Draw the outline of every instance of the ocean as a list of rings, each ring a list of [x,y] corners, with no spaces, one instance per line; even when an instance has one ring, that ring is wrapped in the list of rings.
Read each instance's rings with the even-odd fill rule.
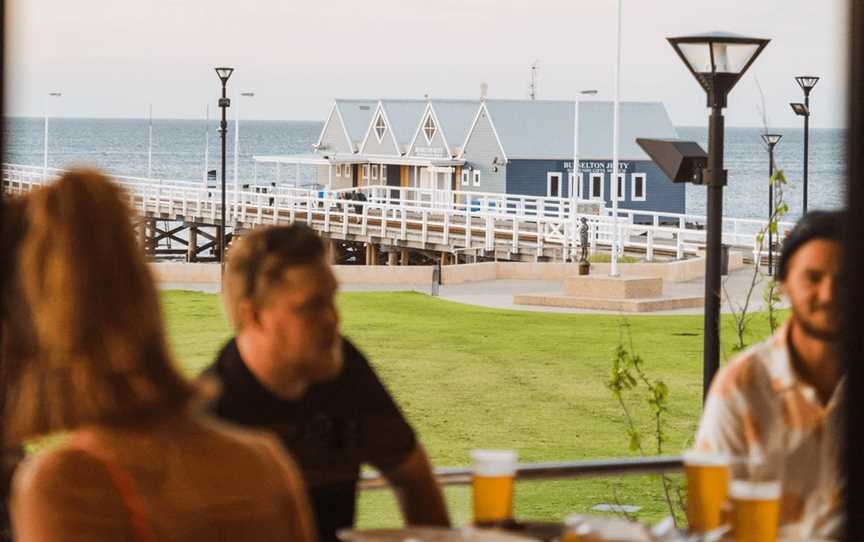
[[[51,118],[49,122],[49,166],[58,168],[76,164],[95,165],[117,175],[146,176],[148,160],[148,124],[146,119],[89,119]],[[725,166],[728,171],[728,185],[724,194],[724,216],[742,218],[763,218],[767,216],[768,153],[760,137],[762,129],[727,127],[725,137]],[[198,181],[203,178],[206,122],[202,120],[178,120],[152,119],[152,173],[155,178]],[[241,179],[251,179],[255,171],[253,155],[268,155],[308,153],[318,138],[323,123],[303,121],[240,121],[239,173]],[[835,209],[843,206],[846,162],[846,131],[837,129],[810,129],[809,209]],[[788,181],[784,196],[790,207],[789,221],[800,216],[802,205],[803,130],[799,127],[771,130],[784,136],[775,149],[776,167],[783,169]],[[43,118],[7,118],[4,126],[6,149],[4,161],[17,164],[41,166],[43,162]],[[704,214],[706,196],[704,187],[687,185],[687,213]],[[217,122],[210,123],[209,150],[209,169],[219,168],[220,145]],[[707,150],[707,127],[678,127],[679,137],[697,141]],[[234,122],[229,122],[227,149],[227,168],[229,183],[233,178],[233,160]],[[258,167],[259,178],[275,178],[275,172],[264,167]],[[308,169],[300,175],[309,176]]]

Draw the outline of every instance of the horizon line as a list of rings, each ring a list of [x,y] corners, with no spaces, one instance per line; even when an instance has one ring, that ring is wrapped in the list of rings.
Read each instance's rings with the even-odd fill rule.
[[[52,119],[81,120],[132,120],[146,122],[151,119],[144,117],[106,116],[76,116],[56,115],[48,117]],[[266,119],[258,118],[241,119],[241,122],[303,122],[323,124],[325,121],[318,119],[300,119],[278,118]],[[151,121],[201,121],[206,120],[199,117],[153,117]],[[33,119],[40,120],[45,119],[43,115],[34,116],[24,115],[4,114],[2,118],[7,119]],[[810,129],[824,129],[835,130],[848,129],[847,126],[811,126]],[[803,130],[803,126],[772,126],[768,129]],[[677,128],[708,128],[708,125],[672,124]],[[744,128],[761,129],[765,126],[751,125],[727,125],[726,128]],[[221,121],[215,117],[209,120],[216,123]],[[235,122],[231,118],[228,123]]]

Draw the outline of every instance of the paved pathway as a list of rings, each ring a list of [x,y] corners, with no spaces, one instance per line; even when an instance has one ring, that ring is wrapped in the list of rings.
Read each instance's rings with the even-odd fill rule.
[[[513,295],[523,293],[552,293],[563,292],[563,281],[555,280],[522,280],[501,279],[453,285],[441,285],[439,291],[440,298],[450,301],[492,308],[539,312],[617,314],[613,311],[606,311],[537,306],[515,305],[513,301]],[[724,277],[723,312],[730,312],[730,297],[735,307],[743,306],[753,275],[753,270],[749,266],[731,273],[728,277]],[[430,295],[431,285],[373,285],[345,284],[340,287],[344,291],[414,291]],[[664,282],[664,294],[671,296],[704,296],[704,283],[702,279],[681,283]],[[163,283],[159,285],[163,289],[182,289],[215,293],[219,293],[219,285],[206,283]],[[763,292],[766,286],[766,279],[761,276],[751,295],[749,311],[753,312],[764,310]],[[668,315],[673,314],[703,314],[703,308],[694,308],[663,311],[642,314]],[[780,306],[787,307],[785,301]]]

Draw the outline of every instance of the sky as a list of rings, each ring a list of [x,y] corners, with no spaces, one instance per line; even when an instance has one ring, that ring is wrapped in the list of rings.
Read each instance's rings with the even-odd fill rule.
[[[51,116],[142,118],[151,105],[155,118],[203,118],[206,103],[214,110],[220,83],[212,67],[225,64],[236,69],[229,82],[229,93],[252,91],[256,96],[242,99],[241,118],[269,120],[324,120],[335,97],[382,98],[479,98],[481,82],[488,84],[490,98],[527,98],[530,65],[538,60],[538,99],[572,99],[580,89],[597,89],[597,99],[613,99],[617,0],[328,0],[324,2],[285,0],[6,0],[7,115],[19,116]],[[666,41],[666,37],[721,30],[773,40],[729,96],[726,126],[763,126],[763,110],[769,127],[800,126],[788,103],[803,100],[794,75],[816,75],[822,78],[811,95],[812,127],[842,127],[845,123],[847,76],[847,1],[841,0],[622,0],[622,39],[621,100],[664,102],[676,126],[706,125],[705,94]],[[48,92],[61,92],[63,96],[48,98]]]

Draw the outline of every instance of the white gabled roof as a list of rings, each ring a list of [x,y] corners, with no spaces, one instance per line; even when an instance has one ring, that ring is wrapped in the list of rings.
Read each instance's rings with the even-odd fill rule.
[[[454,151],[454,146],[461,146],[466,139],[479,105],[479,100],[442,100],[438,99],[431,102],[438,120],[438,129],[442,131],[444,138],[451,147],[450,152]]]
[[[356,148],[363,139],[371,120],[377,105],[377,100],[357,100],[335,99],[335,105],[343,122],[344,127],[352,143]]]
[[[427,103],[423,100],[401,100],[383,99],[381,103],[386,113],[389,124],[395,138],[400,148],[400,152],[406,152],[409,145],[411,144],[419,118],[423,115]]]
[[[510,159],[567,159],[573,156],[573,124],[574,102],[562,100],[508,100],[488,99],[484,101],[465,99],[408,99],[356,100],[336,99],[335,108],[343,123],[347,136],[357,150],[374,123],[376,110],[380,106],[400,153],[407,152],[423,120],[427,105],[431,104],[438,122],[438,127],[452,152],[466,141],[481,104],[485,105],[504,153]],[[646,160],[650,159],[635,142],[636,137],[661,138],[677,138],[677,133],[662,102],[620,102],[620,126],[619,157],[623,160]],[[595,100],[580,102],[579,151],[580,159],[610,159],[612,154],[612,138],[613,102]]]

